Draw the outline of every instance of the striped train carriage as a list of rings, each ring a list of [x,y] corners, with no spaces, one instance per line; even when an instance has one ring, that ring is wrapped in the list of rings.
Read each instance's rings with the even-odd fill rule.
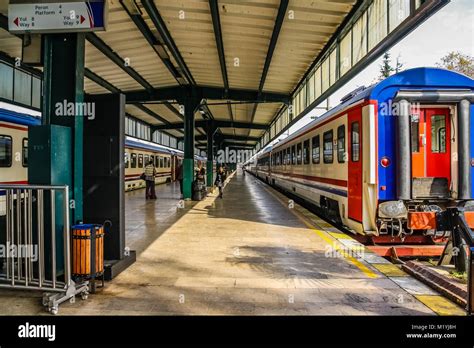
[[[125,143],[125,156],[124,160],[125,168],[125,190],[128,191],[146,187],[145,182],[140,179],[140,175],[144,172],[144,168],[149,161],[153,161],[157,174],[154,183],[159,184],[177,180],[177,174],[176,170],[178,165],[183,159],[183,151],[169,148],[155,143],[127,136]],[[206,157],[196,155],[194,160],[201,161],[205,166]]]
[[[448,70],[432,68],[415,68],[392,76],[368,88],[360,88],[342,99],[341,104],[311,122],[293,134],[261,152],[256,159],[245,164],[245,168],[263,180],[314,205],[327,217],[346,226],[352,232],[376,243],[399,243],[428,244],[442,240],[450,232],[438,230],[434,213],[451,205],[472,200],[474,196],[474,143],[471,139],[474,133],[474,81],[468,77]]]
[[[0,184],[27,184],[28,148],[28,127],[41,124],[40,118],[0,108]],[[150,159],[153,160],[157,171],[156,184],[164,183],[176,180],[176,170],[178,163],[182,161],[183,155],[182,151],[168,148],[151,142],[126,136],[125,143],[125,185],[124,189],[127,191],[144,187],[145,185],[144,181],[139,179],[144,170],[144,166]],[[5,216],[5,193],[0,191],[0,216]],[[196,160],[205,163],[206,157],[195,156]]]
[[[142,188],[145,188],[145,181],[140,179],[140,175],[144,172],[144,168],[150,160],[153,162],[157,173],[155,180],[155,184],[170,182],[175,179],[175,169],[179,161],[182,156],[178,151],[171,150],[166,147],[126,136],[125,147],[125,156],[124,160],[125,168],[125,191]]]
[[[3,109],[0,109],[0,184],[27,184],[28,146],[28,127],[40,124],[39,118]],[[5,216],[5,192],[0,191],[0,216]]]

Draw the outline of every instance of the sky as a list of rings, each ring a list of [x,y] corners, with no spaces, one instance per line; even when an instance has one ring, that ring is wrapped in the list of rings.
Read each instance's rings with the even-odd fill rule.
[[[455,51],[474,56],[474,0],[450,0],[452,1],[424,22],[389,50],[392,60],[393,67],[398,56],[405,69],[420,67],[434,67],[448,52]],[[357,75],[345,85],[329,97],[330,108],[338,105],[341,98],[360,86],[368,86],[378,78],[382,58],[380,57]],[[290,128],[288,132],[278,138],[283,139],[290,134],[296,131],[311,121],[312,117],[321,115],[326,111],[316,108]],[[318,107],[325,107],[327,101],[323,101]]]

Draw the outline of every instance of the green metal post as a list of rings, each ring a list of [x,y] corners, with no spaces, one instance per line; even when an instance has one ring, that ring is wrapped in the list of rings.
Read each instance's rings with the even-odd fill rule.
[[[213,168],[214,150],[213,146],[214,148],[213,140],[216,129],[212,124],[208,124],[207,130],[207,167],[206,171],[207,175],[207,187],[213,187],[214,183],[214,172]]]
[[[63,109],[71,103],[75,106],[84,101],[84,65],[85,43],[85,33],[68,33],[66,34],[50,34],[44,35],[44,88],[42,121],[43,125],[60,125],[72,128],[72,135],[73,151],[69,154],[70,162],[67,168],[61,167],[61,171],[68,170],[72,175],[71,198],[74,202],[70,221],[74,223],[83,220],[83,129],[84,115],[76,113],[72,116],[59,113],[58,106],[63,105]],[[51,171],[51,177],[57,177],[55,171],[59,170],[57,166],[46,169]],[[56,149],[60,154],[62,149]]]

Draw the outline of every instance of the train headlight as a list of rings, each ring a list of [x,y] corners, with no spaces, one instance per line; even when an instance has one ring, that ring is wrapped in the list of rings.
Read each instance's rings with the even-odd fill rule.
[[[386,218],[406,218],[407,216],[407,210],[403,202],[401,201],[387,201],[389,202],[384,202],[379,204],[379,217]]]

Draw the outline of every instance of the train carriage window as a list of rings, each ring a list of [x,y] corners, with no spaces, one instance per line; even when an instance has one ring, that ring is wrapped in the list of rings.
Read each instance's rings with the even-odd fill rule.
[[[303,142],[303,163],[305,164],[309,164],[310,162],[310,156],[309,147],[310,147],[309,143],[309,139],[308,139]]]
[[[27,167],[28,165],[28,140],[27,138],[23,138],[22,143],[22,163],[23,167]]]
[[[296,151],[296,145],[293,145],[291,148],[292,161],[292,165],[296,165],[296,158],[297,160]]]
[[[137,154],[135,153],[131,153],[131,168],[136,168],[137,166]]]
[[[159,156],[155,156],[155,167],[158,168],[159,166]]]
[[[149,161],[149,155],[144,155],[144,164],[145,166],[148,165]]]
[[[353,122],[351,125],[351,161],[354,162],[358,162],[360,157],[360,135],[359,122]]]
[[[283,165],[283,153],[281,150],[279,153],[279,157],[280,165]]]
[[[345,127],[346,126],[342,125],[337,128],[337,154],[338,162],[340,163],[344,163],[345,161]]]
[[[124,166],[125,168],[129,168],[129,155],[130,154],[126,153],[124,155]]]
[[[297,164],[300,165],[302,164],[302,145],[303,144],[299,143],[297,145]]]
[[[165,167],[170,168],[170,159],[168,156],[166,159],[167,166]]]
[[[444,115],[432,115],[431,118],[431,149],[432,153],[446,153],[446,121]]]
[[[12,165],[12,139],[10,136],[4,135],[0,135],[0,167],[11,167]]]
[[[150,160],[153,164],[154,165],[155,164],[154,155],[150,155]]]
[[[320,162],[320,136],[318,135],[312,138],[312,162],[315,164],[319,164]]]
[[[419,146],[419,115],[411,115],[411,125],[410,129],[411,135],[411,145],[412,153],[417,153],[420,151]]]
[[[143,168],[143,154],[138,154],[138,168]]]
[[[160,156],[160,162],[159,165],[160,163],[159,167],[161,168],[164,168],[164,161],[163,157]]]
[[[332,130],[325,132],[323,135],[323,157],[324,163],[333,163],[333,130]]]

